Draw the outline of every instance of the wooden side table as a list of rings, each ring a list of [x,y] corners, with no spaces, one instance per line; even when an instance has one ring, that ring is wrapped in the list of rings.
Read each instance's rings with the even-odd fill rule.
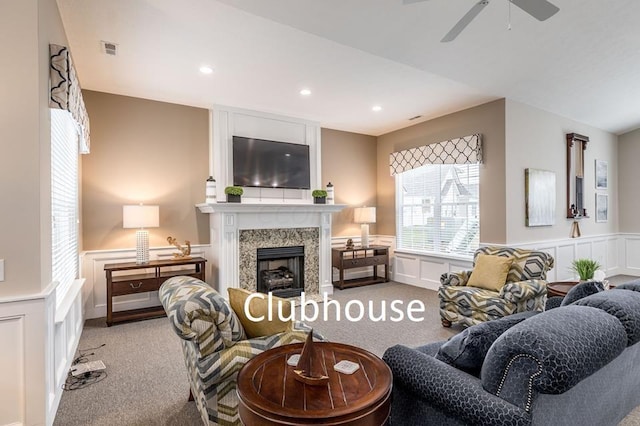
[[[556,296],[560,296],[562,297],[566,296],[567,292],[577,284],[580,282],[578,281],[561,281],[559,282],[552,282],[547,284],[547,293],[548,297]]]
[[[206,259],[198,257],[187,259],[163,260],[151,261],[145,264],[138,264],[134,262],[110,264],[105,265],[107,292],[107,326],[120,322],[165,316],[165,309],[161,306],[113,312],[113,297],[144,292],[158,291],[163,282],[172,277],[184,275],[194,277],[205,281],[205,265]],[[117,274],[117,272],[142,271],[137,274]],[[154,272],[144,271],[150,269]]]
[[[562,281],[558,282],[552,282],[547,284],[547,293],[548,297],[559,296],[563,297],[567,295],[568,291],[576,285],[580,283],[580,281]],[[612,285],[609,285],[608,289],[612,289],[616,286]]]
[[[380,426],[385,424],[390,414],[390,399],[392,383],[392,375],[390,369],[381,359],[362,349],[344,344],[325,342],[315,342],[316,349],[322,352],[325,370],[330,379],[327,384],[319,386],[306,385],[293,378],[293,368],[287,364],[287,360],[291,355],[302,352],[303,343],[287,345],[266,351],[250,360],[240,371],[237,380],[237,389],[239,400],[239,415],[245,425],[258,426],[289,425],[325,425]],[[341,360],[347,360],[358,363],[361,369],[350,375],[336,372],[332,367]]]
[[[332,249],[332,267],[339,270],[339,280],[333,282],[334,287],[341,289],[378,283],[389,282],[389,246],[372,246],[364,248],[365,247],[350,249]],[[347,280],[344,279],[345,270],[360,267],[373,267],[372,275],[362,278]],[[385,277],[378,277],[378,266],[385,266]]]

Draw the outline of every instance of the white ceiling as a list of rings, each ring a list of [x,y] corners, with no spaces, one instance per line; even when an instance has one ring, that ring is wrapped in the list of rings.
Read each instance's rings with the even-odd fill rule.
[[[552,0],[561,11],[546,22],[539,22],[513,5],[511,13],[512,30],[508,32],[508,0],[494,0],[453,43],[438,42],[477,0],[433,0],[403,6],[402,0],[192,0],[58,0],[59,6],[82,86],[87,89],[203,107],[221,104],[317,120],[324,127],[377,135],[504,96],[617,134],[640,127],[640,2],[632,0]],[[101,52],[100,39],[118,43],[118,57],[110,57]],[[214,67],[214,74],[204,76],[197,69],[205,63]],[[297,92],[305,86],[314,92],[305,98]],[[372,112],[374,103],[383,106],[382,112]],[[408,118],[418,115],[423,119],[409,122]]]

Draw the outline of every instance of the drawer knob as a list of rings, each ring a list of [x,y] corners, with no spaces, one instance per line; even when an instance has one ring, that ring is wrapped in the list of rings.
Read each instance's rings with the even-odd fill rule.
[[[137,284],[131,283],[130,282],[130,287],[133,289],[138,289],[142,286],[142,282],[138,282]]]

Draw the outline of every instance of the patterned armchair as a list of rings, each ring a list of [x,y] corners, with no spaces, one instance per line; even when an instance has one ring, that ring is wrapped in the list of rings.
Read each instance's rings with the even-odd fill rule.
[[[161,301],[176,334],[180,337],[189,379],[191,393],[205,425],[241,425],[237,412],[238,402],[236,391],[237,373],[247,361],[256,355],[269,349],[291,343],[304,342],[310,329],[300,323],[295,323],[294,330],[270,336],[248,339],[239,320],[226,300],[218,293],[204,282],[192,277],[181,276],[169,279],[162,284],[159,293]]]
[[[455,273],[446,273],[441,276],[441,286],[438,292],[440,303],[440,313],[443,326],[448,327],[453,323],[460,323],[465,326],[470,326],[516,313],[526,311],[544,311],[547,291],[546,286],[546,274],[554,266],[554,260],[552,256],[545,252],[503,247],[482,247],[475,252],[474,259],[474,266],[479,254],[514,257],[514,261],[508,273],[505,285],[499,292],[475,287],[465,286],[473,271],[463,271]]]

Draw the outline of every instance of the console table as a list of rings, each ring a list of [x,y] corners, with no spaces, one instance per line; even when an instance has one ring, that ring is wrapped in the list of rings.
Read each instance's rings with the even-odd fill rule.
[[[186,275],[205,281],[205,265],[206,259],[199,257],[189,259],[163,260],[151,261],[145,264],[138,264],[134,262],[109,264],[105,265],[107,292],[107,326],[120,322],[152,318],[165,315],[164,307],[160,306],[120,311],[113,312],[113,297],[145,292],[158,291],[163,282],[172,277]],[[131,271],[140,271],[131,275]]]
[[[341,289],[378,283],[389,282],[389,246],[372,246],[349,249],[332,249],[332,267],[339,269],[339,280],[333,282],[334,287]],[[373,274],[367,277],[347,280],[344,279],[345,270],[355,268],[368,267],[373,266]],[[385,277],[378,277],[378,266],[385,266]]]

